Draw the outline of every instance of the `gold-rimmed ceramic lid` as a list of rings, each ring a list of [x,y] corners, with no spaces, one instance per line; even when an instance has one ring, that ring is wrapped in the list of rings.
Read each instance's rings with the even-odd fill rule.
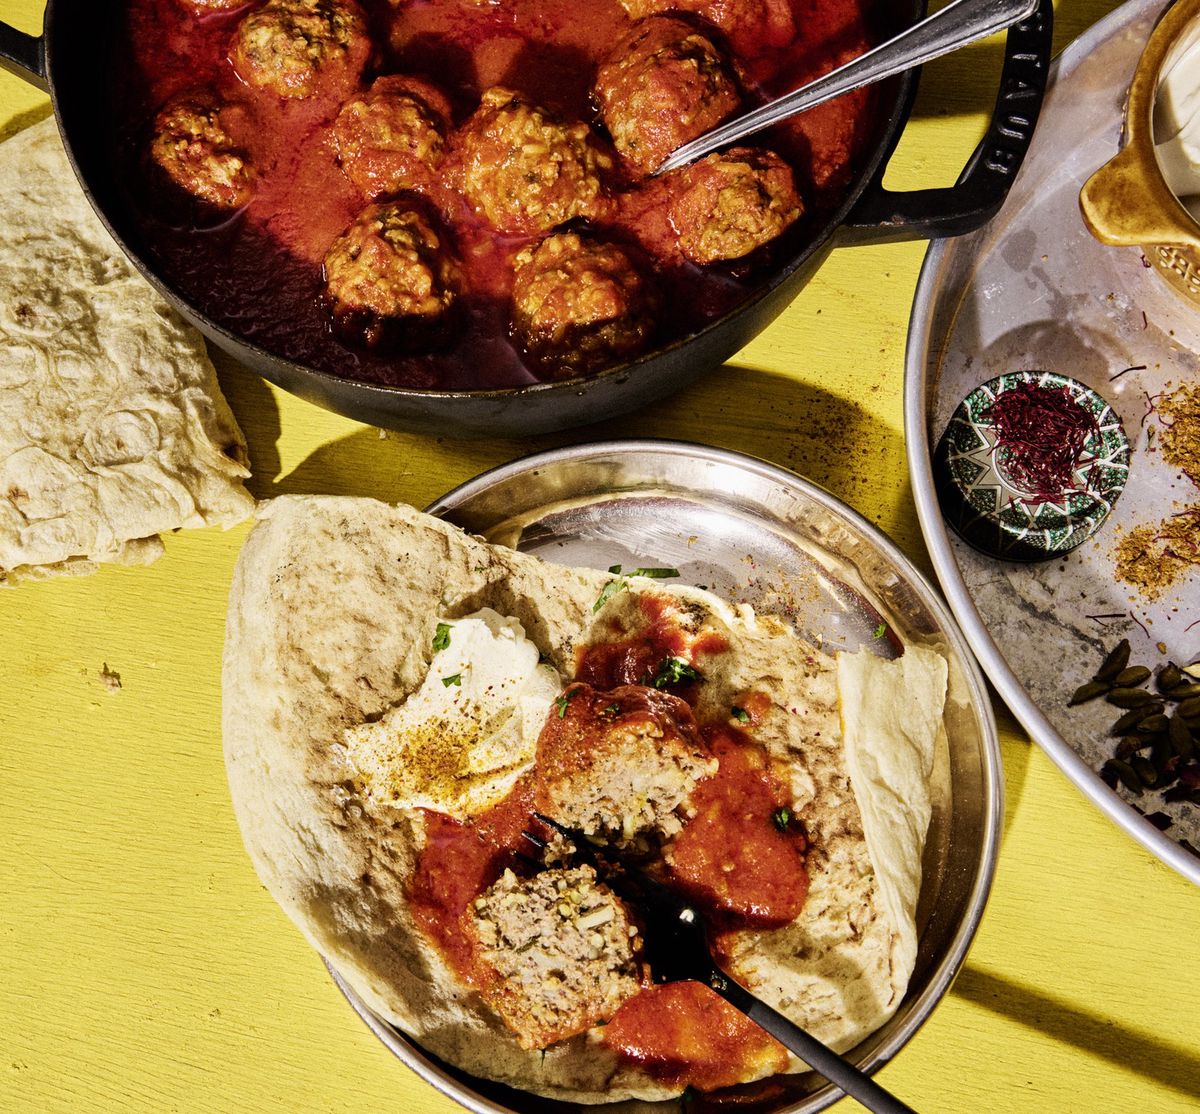
[[[1148,39],[1129,89],[1125,113],[1124,144],[1120,152],[1091,176],[1081,190],[1080,202],[1085,224],[1100,242],[1116,246],[1139,246],[1171,278],[1185,280],[1184,292],[1200,301],[1200,226],[1167,185],[1155,150],[1154,111],[1163,78],[1175,61],[1200,42],[1200,0],[1180,0],[1168,9]]]

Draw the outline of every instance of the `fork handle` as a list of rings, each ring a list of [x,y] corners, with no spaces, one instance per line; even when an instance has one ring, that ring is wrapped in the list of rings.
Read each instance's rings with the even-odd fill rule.
[[[715,968],[707,983],[727,1001],[792,1051],[813,1069],[876,1114],[916,1114],[912,1109],[878,1084],[871,1077],[720,971]]]

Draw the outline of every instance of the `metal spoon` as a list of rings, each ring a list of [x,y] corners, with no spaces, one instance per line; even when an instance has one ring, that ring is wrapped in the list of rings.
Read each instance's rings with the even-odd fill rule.
[[[955,0],[949,5],[880,45],[814,81],[719,126],[676,149],[654,172],[656,176],[679,167],[791,116],[807,110],[843,94],[873,84],[989,36],[1031,16],[1038,6],[1038,0]]]

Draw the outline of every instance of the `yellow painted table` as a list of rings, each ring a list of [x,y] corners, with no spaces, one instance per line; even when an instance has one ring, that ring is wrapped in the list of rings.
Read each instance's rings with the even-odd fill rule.
[[[219,735],[219,671],[227,584],[246,529],[174,535],[156,566],[23,586],[0,599],[0,1111],[144,1111],[447,1112],[458,1109],[395,1061],[348,1008],[314,954],[253,876],[229,805]],[[969,960],[945,1002],[879,1078],[920,1111],[1184,1111],[1200,1107],[1200,893],[1101,817],[999,708],[1007,790],[1004,836],[993,893]],[[911,244],[837,250],[781,319],[726,366],[652,412],[525,444],[391,435],[327,414],[222,361],[222,382],[251,446],[256,496],[298,491],[369,495],[421,505],[470,476],[532,450],[581,440],[633,435],[694,439],[758,455],[820,482],[879,525],[929,572],[908,483],[902,435],[902,363],[908,313],[924,246]],[[990,42],[930,67],[888,182],[901,188],[949,184],[977,140],[993,98],[1000,49]],[[9,131],[44,114],[45,98],[0,73],[0,123]],[[1060,0],[1055,42],[1061,46],[1116,5],[1112,0]],[[0,0],[0,16],[32,33],[41,26],[39,0]],[[105,667],[120,674],[121,688],[110,693],[99,677]]]

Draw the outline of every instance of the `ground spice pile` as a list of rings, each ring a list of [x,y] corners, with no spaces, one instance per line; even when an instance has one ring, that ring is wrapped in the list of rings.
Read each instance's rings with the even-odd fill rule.
[[[1200,486],[1200,385],[1192,386],[1185,384],[1175,391],[1159,400],[1157,406],[1157,411],[1164,429],[1159,442],[1164,459],[1172,466],[1178,468],[1186,474],[1192,482]]]
[[[1116,546],[1117,575],[1124,582],[1136,588],[1148,599],[1156,600],[1191,569],[1200,568],[1200,507],[1192,507],[1159,523],[1139,526],[1125,533]]]
[[[1114,551],[1119,579],[1135,588],[1147,599],[1156,600],[1188,573],[1200,567],[1200,506],[1193,505],[1159,523],[1145,524],[1128,531],[1119,540]],[[1152,402],[1152,412],[1156,413],[1162,428],[1159,445],[1165,462],[1186,474],[1193,483],[1200,487],[1200,385],[1184,385]]]

